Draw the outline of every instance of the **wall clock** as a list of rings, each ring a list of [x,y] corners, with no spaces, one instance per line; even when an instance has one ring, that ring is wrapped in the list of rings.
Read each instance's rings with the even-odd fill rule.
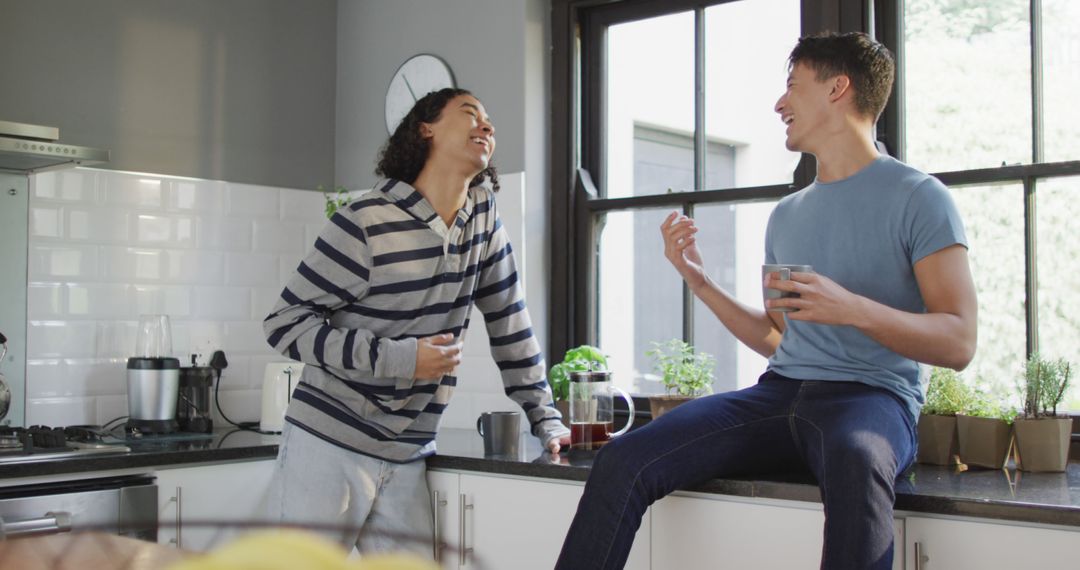
[[[410,58],[399,67],[393,77],[386,92],[385,103],[385,117],[388,133],[392,134],[400,122],[417,101],[429,92],[448,87],[454,87],[454,79],[450,67],[441,59],[433,55],[421,54]]]

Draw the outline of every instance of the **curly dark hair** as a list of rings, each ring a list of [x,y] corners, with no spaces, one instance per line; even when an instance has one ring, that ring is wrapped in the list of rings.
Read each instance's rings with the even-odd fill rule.
[[[401,121],[380,152],[380,157],[375,170],[377,175],[413,184],[428,159],[431,143],[420,135],[420,123],[432,123],[438,120],[444,108],[451,99],[461,95],[473,95],[469,90],[455,88],[446,88],[431,92],[420,98]],[[490,179],[493,191],[497,192],[500,187],[496,168],[490,161],[488,167],[470,181],[470,187],[482,184],[485,178]]]
[[[887,48],[864,33],[852,32],[841,34],[828,32],[801,38],[789,56],[790,68],[801,62],[814,71],[818,80],[825,80],[838,75],[847,75],[854,87],[856,108],[865,115],[877,119],[887,103],[894,82],[895,68],[894,56]]]

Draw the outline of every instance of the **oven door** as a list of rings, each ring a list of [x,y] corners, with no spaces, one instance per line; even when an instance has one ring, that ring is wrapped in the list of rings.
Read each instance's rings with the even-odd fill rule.
[[[0,488],[0,538],[77,531],[96,531],[155,541],[157,533],[157,488],[151,476],[127,476],[64,482],[58,482]]]

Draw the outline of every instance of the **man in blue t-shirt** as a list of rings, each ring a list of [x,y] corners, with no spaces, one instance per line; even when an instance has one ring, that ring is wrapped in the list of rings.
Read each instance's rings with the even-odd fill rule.
[[[765,301],[766,311],[741,304],[707,277],[695,239],[695,222],[674,212],[661,225],[666,255],[694,293],[739,340],[769,359],[769,368],[754,387],[692,400],[645,427],[613,440],[599,451],[557,568],[622,568],[646,507],[672,491],[721,476],[809,469],[820,485],[825,521],[822,569],[886,569],[892,567],[894,482],[914,459],[917,444],[915,424],[923,399],[918,362],[961,370],[972,360],[976,344],[976,299],[962,223],[946,188],[938,180],[877,152],[873,136],[874,123],[886,104],[893,83],[894,59],[886,48],[862,33],[802,37],[790,55],[787,88],[774,107],[787,127],[786,148],[815,155],[818,175],[811,185],[780,201],[770,219],[765,242],[766,263],[812,265],[813,272],[791,272],[789,281],[768,273],[764,286],[799,295]]]

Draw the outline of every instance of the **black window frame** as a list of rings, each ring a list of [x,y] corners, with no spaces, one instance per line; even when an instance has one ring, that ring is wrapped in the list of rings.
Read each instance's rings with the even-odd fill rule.
[[[724,189],[712,189],[619,198],[604,198],[598,190],[604,170],[603,139],[605,52],[605,32],[608,25],[691,10],[697,12],[695,50],[695,188],[701,188],[704,174],[704,88],[701,84],[704,69],[703,16],[706,7],[738,0],[552,0],[552,54],[551,225],[551,294],[548,348],[553,358],[580,344],[595,343],[597,332],[596,312],[597,286],[595,218],[600,213],[662,206],[680,208],[690,216],[696,204],[741,203],[779,199],[811,183],[816,169],[812,155],[802,155],[791,184]],[[1038,322],[1036,252],[1036,193],[1039,180],[1080,175],[1080,160],[1047,163],[1043,161],[1042,13],[1040,0],[1029,0],[1031,32],[1032,164],[931,173],[950,187],[984,184],[1022,183],[1024,191],[1026,358],[1038,350]],[[893,157],[905,159],[904,100],[903,0],[867,0],[860,2],[833,0],[800,0],[802,35],[825,31],[871,33],[897,55],[897,78],[891,97],[877,124],[877,137]],[[683,328],[685,340],[693,340],[693,297],[683,284]]]

